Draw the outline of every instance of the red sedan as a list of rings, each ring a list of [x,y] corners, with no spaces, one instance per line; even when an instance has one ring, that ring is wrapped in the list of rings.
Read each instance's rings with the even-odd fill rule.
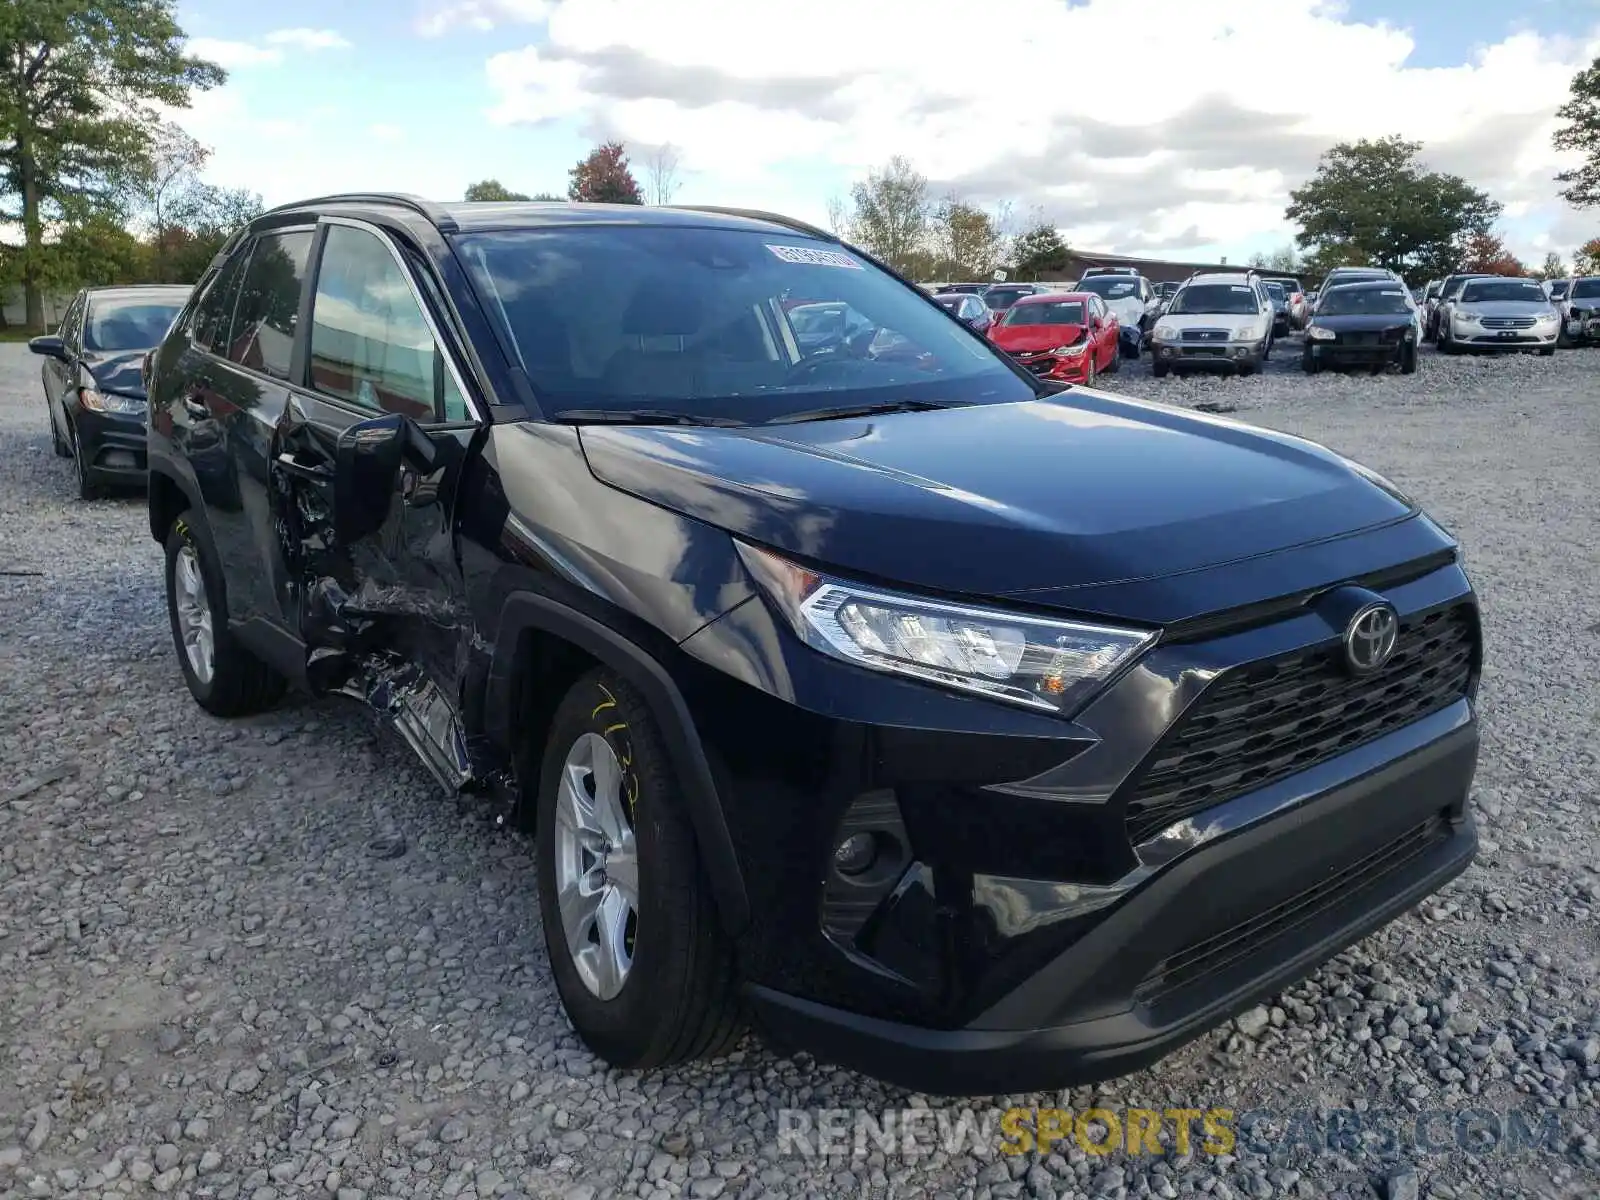
[[[1043,293],[1019,298],[987,332],[992,342],[1037,375],[1066,382],[1091,383],[1098,373],[1118,370],[1120,363],[1119,320],[1096,294],[1075,292],[1071,293]]]

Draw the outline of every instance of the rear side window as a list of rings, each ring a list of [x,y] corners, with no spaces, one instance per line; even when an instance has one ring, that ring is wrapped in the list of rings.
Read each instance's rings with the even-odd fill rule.
[[[197,306],[194,325],[193,339],[196,344],[208,350],[221,350],[227,346],[245,262],[248,256],[248,245],[236,251],[213,278]]]
[[[310,229],[266,234],[257,239],[242,278],[227,356],[232,362],[281,380],[288,380],[297,318],[312,240]]]
[[[335,224],[329,227],[318,271],[310,344],[311,385],[325,394],[366,409],[397,413],[422,421],[466,419],[467,407],[404,273],[388,246],[370,231]]]

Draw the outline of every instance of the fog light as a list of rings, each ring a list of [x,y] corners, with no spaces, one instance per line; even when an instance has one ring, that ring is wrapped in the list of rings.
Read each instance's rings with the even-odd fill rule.
[[[865,873],[873,866],[877,858],[877,840],[872,833],[857,833],[846,838],[837,845],[834,852],[834,865],[841,875],[857,876]]]

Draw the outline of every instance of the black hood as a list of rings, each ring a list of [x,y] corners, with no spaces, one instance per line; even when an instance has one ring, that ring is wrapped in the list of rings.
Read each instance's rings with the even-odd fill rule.
[[[92,376],[98,391],[143,399],[147,397],[141,371],[142,361],[147,351],[138,350],[97,355],[91,354],[85,358],[85,366]]]
[[[1405,328],[1413,324],[1413,316],[1409,313],[1396,314],[1358,314],[1316,315],[1312,323],[1338,332],[1371,332]]]
[[[1330,452],[1309,442],[1238,423],[1078,388],[1052,399],[777,426],[734,428],[584,426],[580,435],[592,471],[603,482],[742,537],[851,573],[938,590],[1003,594],[1157,578],[1263,555],[1398,521],[1413,510]]]

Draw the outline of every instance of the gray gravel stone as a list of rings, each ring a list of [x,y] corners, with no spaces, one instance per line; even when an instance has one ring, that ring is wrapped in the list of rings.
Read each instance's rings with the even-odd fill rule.
[[[539,931],[529,844],[468,805],[444,806],[422,768],[352,704],[289,697],[276,711],[233,723],[210,718],[188,699],[174,661],[161,582],[162,559],[139,498],[76,501],[68,463],[51,455],[35,357],[0,342],[0,569],[0,581],[0,1197],[68,1192],[60,1171],[77,1171],[80,1196],[166,1194],[233,1200],[314,1194],[344,1200],[523,1197],[773,1197],[931,1197],[1366,1196],[1394,1165],[1373,1154],[1286,1154],[1090,1157],[1068,1139],[1043,1161],[961,1153],[842,1161],[776,1153],[780,1110],[931,1108],[948,1117],[966,1104],[915,1096],[748,1039],[729,1061],[645,1074],[607,1070],[579,1046],[560,1011]],[[1393,479],[1462,539],[1482,600],[1488,648],[1479,702],[1483,747],[1473,801],[1482,839],[1478,862],[1458,881],[1279,996],[1140,1073],[1097,1089],[972,1101],[973,1109],[1062,1105],[1403,1112],[1473,1108],[1556,1114],[1578,1132],[1536,1155],[1441,1153],[1421,1164],[1428,1196],[1600,1195],[1600,1148],[1589,1116],[1600,1109],[1600,972],[1593,936],[1600,910],[1600,812],[1594,716],[1600,705],[1600,533],[1594,478],[1600,435],[1600,351],[1495,359],[1425,357],[1416,376],[1300,377],[1287,342],[1258,379],[1151,379],[1147,362],[1130,363],[1102,386],[1167,404],[1234,407],[1232,417],[1324,442]],[[373,858],[368,844],[399,834],[401,857]]]

